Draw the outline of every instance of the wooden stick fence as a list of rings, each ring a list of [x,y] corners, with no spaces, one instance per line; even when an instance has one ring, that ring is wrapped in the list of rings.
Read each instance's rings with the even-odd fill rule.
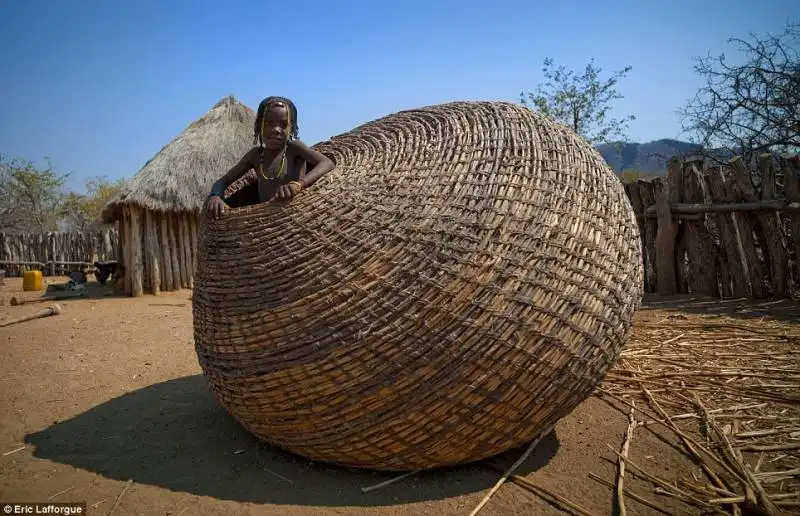
[[[644,253],[645,291],[666,295],[681,293],[699,293],[717,297],[784,298],[800,295],[800,272],[797,265],[800,254],[800,154],[782,155],[763,154],[758,157],[757,170],[751,173],[740,156],[732,159],[724,166],[705,166],[703,159],[669,160],[667,177],[636,181],[625,186],[639,223]]]
[[[25,270],[40,269],[45,275],[54,276],[72,270],[90,266],[96,261],[116,260],[118,256],[117,232],[114,228],[90,233],[72,232],[27,233],[15,234],[0,233],[0,269],[5,269],[7,277],[21,276]]]

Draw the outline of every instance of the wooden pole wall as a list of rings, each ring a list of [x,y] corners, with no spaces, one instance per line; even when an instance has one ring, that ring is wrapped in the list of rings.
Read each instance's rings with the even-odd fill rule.
[[[733,213],[732,219],[737,229],[737,236],[742,249],[742,255],[745,260],[743,265],[746,269],[748,274],[749,294],[754,298],[764,298],[764,272],[758,252],[754,235],[753,223],[750,217],[744,213]],[[731,174],[732,190],[731,198],[736,202],[750,202],[756,199],[755,189],[752,183],[750,173],[740,156],[736,157],[727,164]]]
[[[787,268],[788,264],[788,258],[783,237],[779,213],[775,211],[770,210],[757,213],[755,218],[756,224],[756,233],[760,242],[762,251],[765,255],[769,281],[773,296],[781,298],[787,297],[789,293],[788,274]],[[776,181],[773,164],[773,156],[769,154],[760,154],[758,158],[758,167],[761,178],[761,201],[773,200],[775,196],[775,186]]]
[[[184,215],[179,215],[175,217],[180,228],[182,257],[182,273],[185,278],[185,288],[191,289],[193,286],[193,272],[190,237],[187,217]]]
[[[172,253],[172,263],[174,283],[174,289],[177,290],[184,287],[184,281],[181,272],[180,259],[180,250],[178,246],[179,240],[177,237],[174,217],[169,214],[164,214],[167,220],[169,235],[170,246]]]
[[[131,225],[130,223],[131,235],[132,263],[132,293],[134,297],[139,297],[143,295],[144,289],[144,274],[143,251],[142,210],[136,206],[131,206],[129,210],[131,215]]]
[[[172,252],[172,248],[170,247],[168,225],[168,218],[161,212],[158,216],[160,231],[159,233],[162,256],[162,260],[164,275],[164,283],[162,288],[167,291],[172,291],[177,290],[173,277]]]
[[[197,213],[169,213],[149,211],[140,207],[127,205],[123,207],[119,233],[123,249],[121,262],[125,268],[126,292],[135,297],[147,293],[157,295],[163,292],[192,288],[197,259]]]
[[[122,223],[120,227],[124,229],[124,250],[123,255],[125,258],[125,264],[124,287],[126,295],[133,295],[133,286],[132,277],[134,265],[133,259],[131,222],[130,211],[128,207],[124,207],[122,211],[123,215]]]
[[[689,293],[721,298],[787,298],[800,295],[800,154],[779,156],[763,154],[747,165],[742,157],[736,157],[721,165],[697,159],[680,160],[676,158],[669,161],[667,179],[640,180],[626,186],[626,191],[636,212],[645,252],[645,291],[666,295]],[[656,243],[652,252],[647,248],[651,242]]]
[[[162,280],[160,262],[160,251],[158,241],[158,233],[155,215],[148,209],[145,213],[145,218],[144,239],[146,262],[147,263],[150,292],[155,295],[160,294]]]
[[[684,222],[685,226],[683,235],[686,252],[686,280],[688,288],[691,292],[715,296],[719,296],[717,257],[712,238],[707,226],[704,213],[699,220],[688,220]],[[703,177],[702,162],[690,161],[683,166],[683,202],[695,204],[706,204],[705,183]]]
[[[800,203],[800,155],[781,156],[781,168],[783,172],[787,200],[790,202]],[[795,277],[800,283],[800,212],[795,212],[790,215],[789,219],[794,247],[795,263]]]
[[[673,220],[670,205],[679,202],[682,196],[683,182],[681,164],[676,160],[671,160],[668,164],[668,181],[667,186],[659,195],[656,200],[656,205],[658,221],[658,227],[656,237],[656,260],[657,282],[659,293],[670,295],[678,292],[677,281],[677,262],[675,254],[678,229],[677,221]]]
[[[193,214],[188,215],[190,233],[192,263],[192,278],[196,274],[197,266],[198,251],[197,247],[198,237],[198,232],[197,228],[198,224],[198,218],[196,214],[192,213]]]

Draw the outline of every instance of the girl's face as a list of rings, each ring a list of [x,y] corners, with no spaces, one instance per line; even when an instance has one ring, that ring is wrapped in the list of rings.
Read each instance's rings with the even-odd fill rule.
[[[275,104],[269,108],[264,114],[261,130],[261,138],[267,148],[274,150],[282,148],[287,143],[290,133],[290,122],[289,111],[284,104]]]

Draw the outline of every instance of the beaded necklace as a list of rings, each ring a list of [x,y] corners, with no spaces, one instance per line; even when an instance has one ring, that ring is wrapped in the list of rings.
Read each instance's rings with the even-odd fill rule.
[[[267,176],[264,171],[263,161],[263,154],[261,155],[260,160],[259,167],[259,171],[262,177],[266,180],[270,181],[284,176],[286,171],[286,148],[285,146],[281,157],[281,161],[278,172],[274,176],[270,177]]]

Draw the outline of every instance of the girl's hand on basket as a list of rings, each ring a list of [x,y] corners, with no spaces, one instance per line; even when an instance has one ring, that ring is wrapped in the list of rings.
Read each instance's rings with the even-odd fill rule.
[[[219,218],[224,212],[227,207],[225,203],[220,197],[216,196],[211,196],[207,204],[207,208],[210,215],[215,219]]]
[[[288,201],[292,199],[303,190],[303,184],[299,181],[292,181],[287,184],[279,187],[273,199],[277,201]]]

